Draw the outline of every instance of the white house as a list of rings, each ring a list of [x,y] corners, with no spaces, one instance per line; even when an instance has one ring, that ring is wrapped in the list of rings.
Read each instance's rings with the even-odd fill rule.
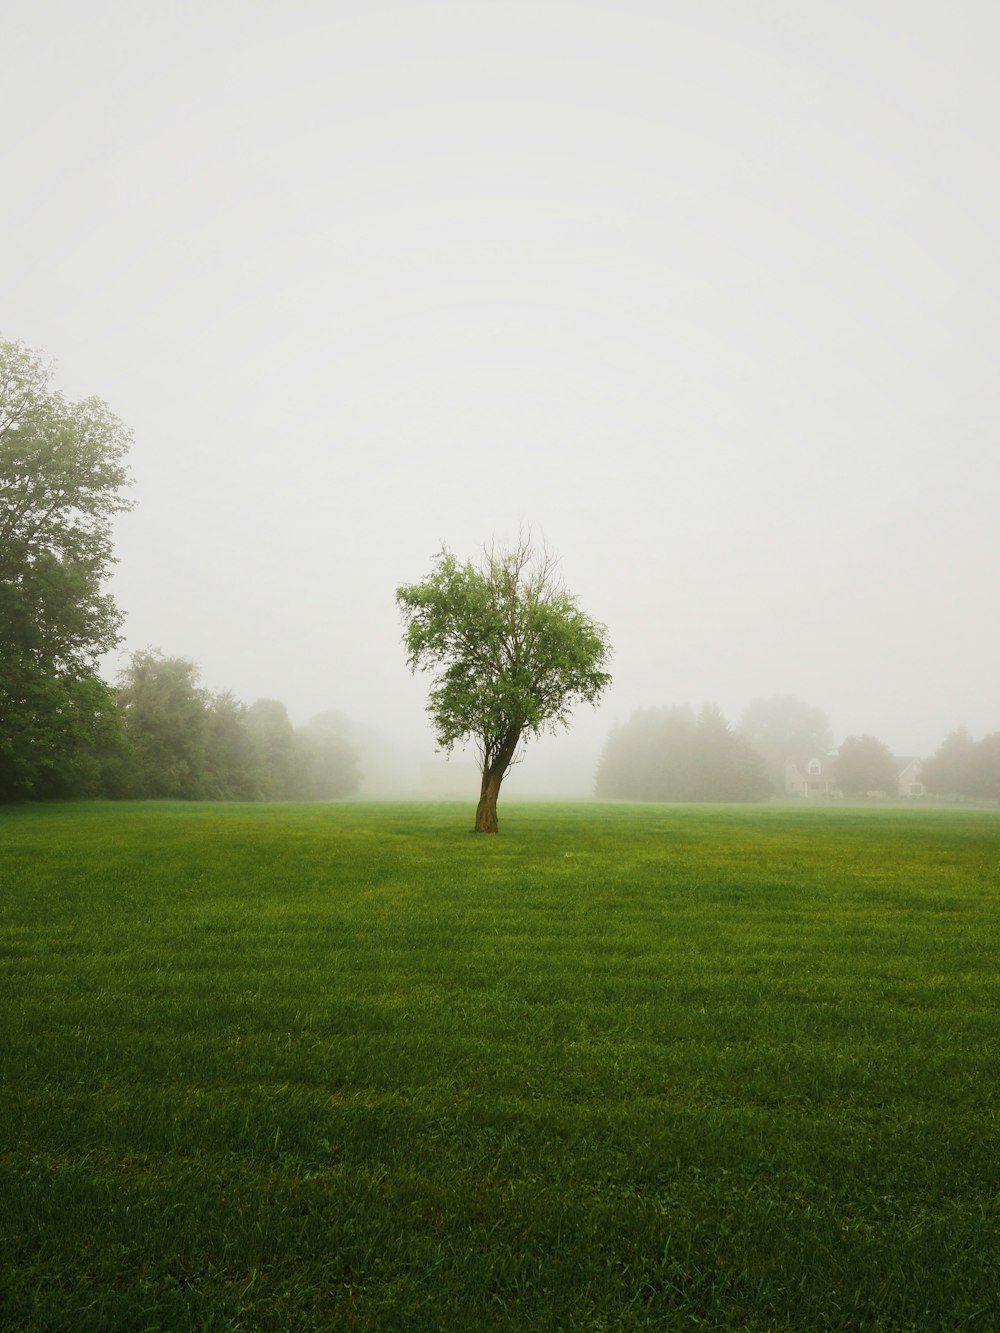
[[[922,797],[927,795],[927,790],[921,779],[922,769],[922,759],[915,757],[897,757],[895,761],[898,775],[898,794],[903,797]]]
[[[840,794],[833,773],[833,764],[834,756],[816,756],[801,760],[790,760],[785,763],[785,794],[809,799]]]

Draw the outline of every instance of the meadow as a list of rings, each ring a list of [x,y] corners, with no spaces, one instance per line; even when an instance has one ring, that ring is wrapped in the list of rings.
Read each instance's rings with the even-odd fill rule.
[[[499,838],[471,835],[471,809],[454,805],[60,805],[0,809],[0,1327],[21,1330],[848,1330],[998,1329],[1000,1315],[1000,811],[936,809],[650,806],[503,802]]]

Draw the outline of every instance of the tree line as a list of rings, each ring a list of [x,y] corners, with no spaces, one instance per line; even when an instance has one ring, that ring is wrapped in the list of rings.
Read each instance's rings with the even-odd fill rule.
[[[787,765],[804,766],[819,758],[836,791],[848,797],[898,796],[900,765],[886,744],[872,735],[849,735],[834,749],[832,733],[824,710],[787,696],[755,700],[743,711],[738,727],[731,727],[717,707],[707,703],[697,716],[689,706],[641,709],[612,730],[599,760],[594,791],[600,797],[646,801],[717,802],[754,801],[785,794]],[[919,781],[929,795],[952,800],[1000,800],[1000,732],[985,735],[978,743],[964,728],[950,734],[935,754],[919,764]]]
[[[117,798],[166,798],[208,800],[334,800],[355,794],[360,782],[357,753],[349,741],[345,719],[335,712],[320,714],[304,727],[294,727],[282,701],[261,698],[248,707],[228,692],[213,694],[199,687],[197,668],[193,662],[148,651],[134,654],[120,678],[114,695],[122,727],[101,755],[101,794]]]
[[[294,727],[281,700],[260,699],[248,707],[228,691],[213,693],[200,686],[197,665],[188,660],[150,650],[134,653],[113,687],[94,681],[87,725],[46,731],[43,717],[22,734],[28,752],[18,754],[17,735],[5,727],[0,758],[0,800],[91,798],[263,801],[319,801],[346,798],[357,792],[361,779],[358,755],[350,741],[347,721],[337,712],[322,713],[304,726]]]

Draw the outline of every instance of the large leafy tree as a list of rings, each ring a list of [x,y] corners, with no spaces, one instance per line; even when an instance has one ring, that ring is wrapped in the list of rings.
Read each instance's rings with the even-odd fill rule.
[[[478,833],[497,833],[497,800],[502,782],[528,738],[567,725],[572,708],[580,702],[594,703],[612,679],[606,668],[610,655],[606,628],[584,614],[562,584],[555,558],[524,535],[511,548],[487,550],[479,564],[460,564],[446,547],[440,552],[430,575],[421,583],[399,586],[395,596],[406,626],[404,638],[410,668],[436,671],[427,706],[438,744],[448,753],[458,743],[472,741],[478,749],[482,775],[475,827]]]
[[[68,794],[87,787],[95,749],[113,725],[112,693],[97,674],[97,659],[117,644],[122,616],[103,586],[114,560],[111,537],[112,518],[130,505],[122,492],[128,481],[125,460],[131,434],[98,398],[69,403],[51,387],[49,369],[39,356],[15,342],[0,342],[0,799]]]

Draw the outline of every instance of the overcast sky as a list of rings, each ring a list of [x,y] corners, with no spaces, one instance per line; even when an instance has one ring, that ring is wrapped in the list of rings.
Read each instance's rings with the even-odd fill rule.
[[[423,680],[407,676],[393,589],[422,577],[443,542],[462,558],[530,523],[560,555],[567,586],[611,632],[615,684],[597,713],[585,708],[571,734],[529,752],[517,784],[587,790],[606,733],[638,706],[715,702],[734,723],[751,699],[789,693],[827,710],[836,738],[871,731],[898,753],[930,753],[957,724],[979,735],[1000,728],[1000,620],[997,591],[1000,392],[1000,7],[995,0],[615,0],[452,0],[448,2],[5,0],[1,12],[4,207],[0,208],[0,334],[48,352],[66,394],[101,396],[132,427],[135,512],[118,522],[115,595],[127,614],[126,645],[196,659],[208,688],[283,699],[297,722],[330,707],[402,739],[411,755],[433,759]]]

